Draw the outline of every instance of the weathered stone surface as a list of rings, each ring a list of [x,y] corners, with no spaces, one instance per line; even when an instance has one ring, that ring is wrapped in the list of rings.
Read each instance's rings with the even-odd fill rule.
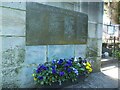
[[[35,69],[37,68],[34,66],[25,67],[27,66],[23,67],[22,67],[21,71],[19,73],[18,77],[17,77],[19,81],[20,86],[18,87],[23,88],[31,88],[35,86],[35,81],[33,80],[33,76],[32,76],[34,68]]]
[[[88,12],[88,6],[89,2],[80,2],[80,12],[82,12],[89,15]]]
[[[6,88],[18,88],[19,86],[18,82],[19,80],[17,77],[21,68],[20,66],[19,68],[9,69],[3,69],[2,72],[3,76],[2,79],[3,87]]]
[[[61,8],[68,9],[68,10],[72,10],[76,11],[76,9],[74,9],[74,4],[65,2],[61,2]]]
[[[13,68],[9,69],[4,69],[2,72],[3,76],[2,81],[4,89],[5,88],[31,88],[35,86],[35,83],[32,76],[34,68],[37,68],[34,66],[25,67],[27,66],[21,66],[16,68],[11,69]]]
[[[96,38],[97,34],[97,25],[95,24],[88,23],[88,37],[91,38]],[[102,31],[102,30],[101,29],[101,31]]]
[[[71,10],[77,11],[76,10],[74,6],[74,2],[68,2],[70,3],[66,2],[39,2],[43,4],[52,6],[66,9]]]
[[[98,22],[99,20],[98,21],[99,9],[99,2],[89,2],[88,9],[88,16],[89,14],[88,18],[89,16],[88,20],[94,22]]]
[[[25,64],[38,64],[46,62],[46,46],[26,46],[26,53],[25,57],[26,55]]]
[[[88,38],[88,46],[91,47],[95,47],[96,49],[97,45],[97,38]]]
[[[2,76],[0,76],[0,90],[2,89]]]
[[[75,57],[79,57],[86,58],[86,45],[75,45]]]
[[[21,36],[25,36],[26,22],[26,13],[23,11],[10,9],[6,8],[2,8],[2,35],[10,35]]]
[[[5,50],[13,48],[18,47],[24,47],[25,45],[25,37],[2,37],[2,51],[7,51]]]
[[[14,37],[2,37],[2,66],[5,67],[12,67],[17,66],[23,63],[25,58],[25,39],[22,37],[16,37],[18,38]]]
[[[14,47],[16,48],[11,49],[13,48],[7,50],[3,52],[2,53],[2,66],[7,68],[8,67],[15,67],[20,65],[23,64],[23,63],[25,59],[25,51],[23,47]]]
[[[0,36],[0,68],[3,68],[1,67],[2,65],[2,38]]]
[[[87,57],[95,57],[99,54],[97,54],[98,50],[97,44],[98,46],[97,39],[98,38],[88,38],[87,51]]]
[[[2,8],[0,6],[0,36],[2,33]]]
[[[2,2],[2,6],[13,8],[18,9],[26,10],[26,2]]]
[[[57,7],[61,7],[63,5],[61,3],[63,2],[39,2],[46,5],[48,5]]]
[[[99,38],[97,42],[98,44],[97,49],[98,47],[98,53],[97,53],[100,58],[102,54],[102,37],[100,40]]]
[[[102,35],[103,29],[103,25],[99,24],[98,23],[96,33],[96,37],[102,40]],[[107,30],[107,29],[106,28],[106,30]]]
[[[74,45],[49,45],[48,48],[48,60],[52,60],[54,58],[59,58],[57,59],[64,58],[69,58],[74,57]]]
[[[98,7],[99,7],[98,12],[98,21],[99,23],[103,23],[103,19],[104,9],[104,2],[99,2]],[[99,27],[102,28],[102,27],[103,26]],[[101,29],[101,31],[102,31],[102,30]]]

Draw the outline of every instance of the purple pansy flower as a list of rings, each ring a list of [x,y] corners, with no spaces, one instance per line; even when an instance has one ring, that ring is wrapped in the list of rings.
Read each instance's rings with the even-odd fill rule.
[[[72,70],[73,69],[69,68],[67,70],[68,73],[72,72]]]
[[[69,67],[69,64],[66,64],[63,66],[68,67]]]
[[[63,63],[63,59],[60,59],[58,62],[59,65]]]
[[[53,66],[52,65],[52,69],[55,69],[57,67]]]
[[[44,78],[42,76],[38,76],[38,79],[41,80]]]
[[[37,68],[36,73],[40,73],[40,69],[39,71]]]
[[[56,74],[56,70],[54,68],[52,71],[53,74]]]
[[[65,75],[64,74],[63,70],[62,72],[59,72],[60,77],[61,76]]]
[[[67,62],[68,65],[71,66],[72,66],[72,61],[69,59]]]

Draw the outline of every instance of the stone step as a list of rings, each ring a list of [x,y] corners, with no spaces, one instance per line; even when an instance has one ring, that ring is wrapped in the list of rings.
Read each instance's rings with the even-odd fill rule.
[[[103,58],[105,59],[101,59],[101,67],[105,67],[106,66],[114,63],[118,63],[118,60],[113,58]]]

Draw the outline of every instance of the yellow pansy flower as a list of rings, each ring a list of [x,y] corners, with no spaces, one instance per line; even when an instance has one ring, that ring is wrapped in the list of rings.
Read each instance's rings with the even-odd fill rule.
[[[34,81],[36,81],[38,79],[34,77]]]
[[[85,64],[90,67],[91,67],[91,64],[88,62]]]
[[[86,69],[90,69],[90,67],[88,66],[86,66]]]
[[[92,72],[92,68],[91,68],[87,71]]]
[[[36,74],[32,74],[33,78],[35,75]]]

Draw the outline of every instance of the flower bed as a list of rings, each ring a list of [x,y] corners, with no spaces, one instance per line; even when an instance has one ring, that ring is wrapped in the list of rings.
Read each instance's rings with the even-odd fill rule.
[[[75,62],[75,58],[65,59],[55,59],[50,62],[47,62],[43,64],[39,64],[37,68],[38,69],[35,69],[33,74],[34,80],[37,84],[39,86],[49,86],[55,84],[55,83],[59,85],[63,85],[64,82],[68,82],[69,81],[74,82],[76,81],[83,76],[83,77],[87,77],[90,72],[92,72],[91,64],[86,60],[83,60],[80,56]]]

